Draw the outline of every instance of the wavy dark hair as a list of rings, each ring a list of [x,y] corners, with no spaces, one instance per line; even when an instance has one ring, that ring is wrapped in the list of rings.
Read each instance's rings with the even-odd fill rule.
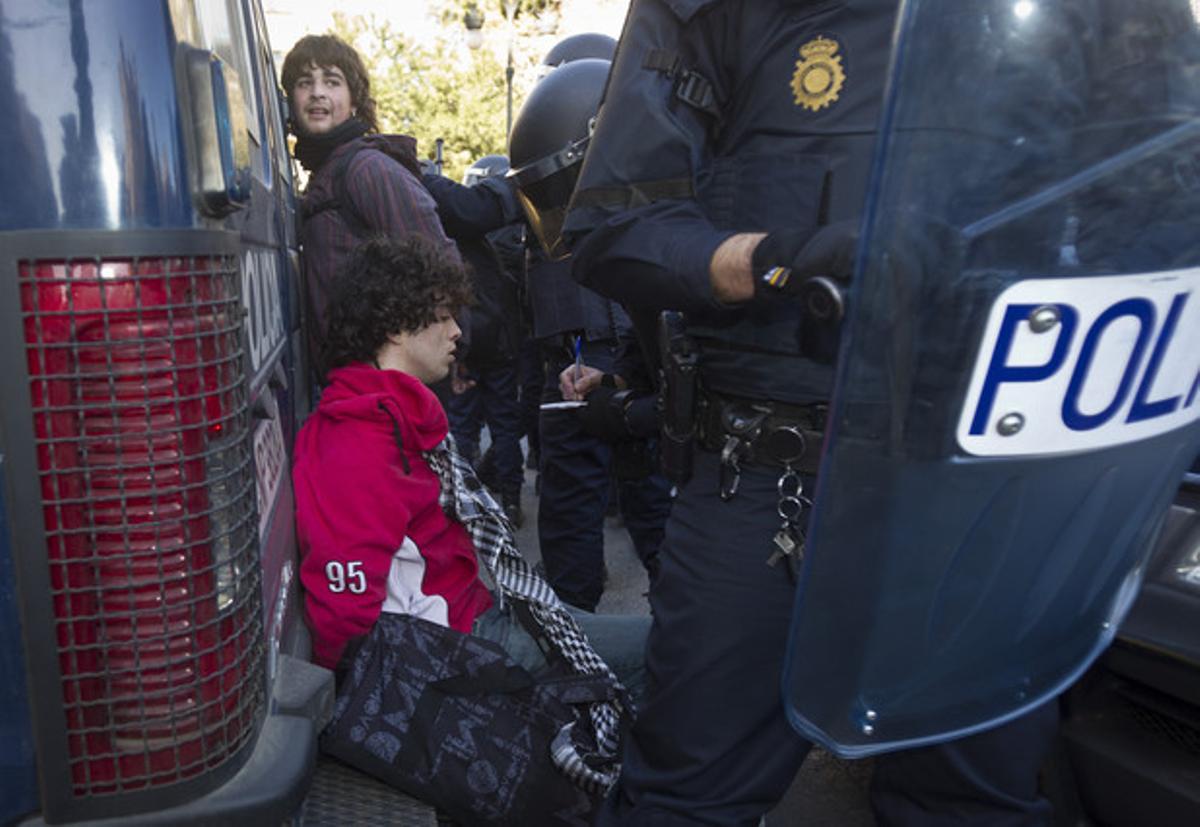
[[[322,376],[341,366],[364,361],[372,362],[389,337],[402,332],[416,332],[437,321],[437,310],[446,305],[455,313],[473,301],[470,279],[462,264],[449,252],[425,236],[411,234],[400,236],[377,236],[357,246],[334,283],[326,313],[325,332],[321,349]]]
[[[354,48],[333,34],[308,35],[300,39],[285,57],[281,73],[281,82],[290,104],[297,81],[311,66],[339,68],[346,78],[350,93],[352,106],[356,109],[356,117],[367,125],[369,132],[378,132],[375,101],[370,94],[370,79],[362,60]]]

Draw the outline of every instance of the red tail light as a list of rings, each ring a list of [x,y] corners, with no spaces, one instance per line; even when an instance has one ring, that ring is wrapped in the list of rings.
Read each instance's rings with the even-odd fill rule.
[[[102,795],[180,780],[225,762],[248,740],[263,706],[261,598],[257,560],[254,480],[250,460],[237,261],[232,257],[23,262],[20,268],[21,294],[60,672],[75,795]]]

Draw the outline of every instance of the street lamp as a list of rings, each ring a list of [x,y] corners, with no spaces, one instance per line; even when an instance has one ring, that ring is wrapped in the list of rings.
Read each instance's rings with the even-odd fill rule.
[[[467,31],[466,44],[472,50],[478,50],[483,43],[482,29],[485,19],[483,13],[476,6],[470,5],[464,14],[463,23]]]
[[[505,140],[511,132],[513,116],[513,79],[515,74],[513,52],[514,30],[515,32],[514,20],[519,0],[500,0],[502,12],[507,22],[507,56],[505,73],[506,85],[506,123]],[[485,18],[483,13],[476,5],[470,5],[464,15],[463,22],[467,32],[466,42],[470,49],[477,50],[483,43],[482,30]]]

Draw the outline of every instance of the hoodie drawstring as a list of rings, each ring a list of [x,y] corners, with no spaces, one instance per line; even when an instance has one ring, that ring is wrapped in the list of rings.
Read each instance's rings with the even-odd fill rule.
[[[401,461],[405,475],[411,475],[411,470],[409,462],[406,456],[403,440],[398,420],[391,410],[381,400],[377,402],[377,407],[388,415],[392,422],[394,438],[400,452]]]

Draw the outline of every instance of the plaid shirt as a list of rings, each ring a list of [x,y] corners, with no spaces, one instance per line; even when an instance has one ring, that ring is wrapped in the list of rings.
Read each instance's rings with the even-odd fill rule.
[[[323,329],[325,311],[331,286],[355,246],[366,237],[376,234],[398,235],[413,232],[428,236],[458,255],[456,246],[447,236],[438,217],[436,203],[419,179],[385,151],[392,138],[380,135],[369,135],[348,142],[337,148],[311,178],[302,201],[303,214],[307,216],[301,234],[305,282],[310,311],[316,324],[310,326],[313,335]],[[347,205],[334,206],[339,194],[332,177],[339,168],[344,168],[346,178],[343,191]],[[367,228],[366,232],[345,217],[346,209]],[[337,160],[347,152],[357,152],[345,167]],[[327,203],[333,208],[321,208]]]

